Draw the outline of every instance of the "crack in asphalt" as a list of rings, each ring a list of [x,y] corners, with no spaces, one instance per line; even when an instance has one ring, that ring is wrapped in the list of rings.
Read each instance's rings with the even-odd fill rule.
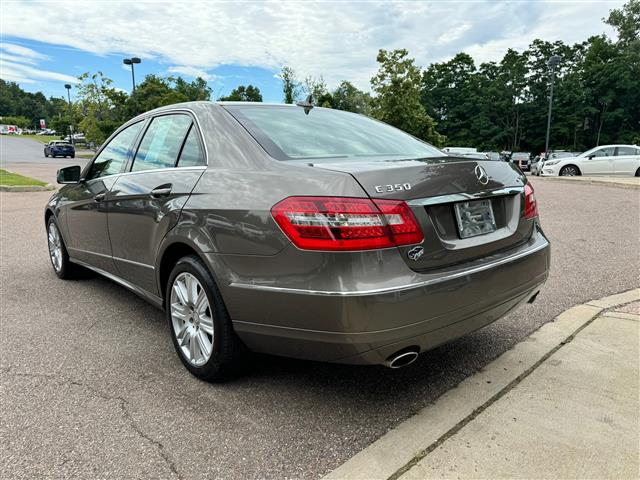
[[[182,478],[174,462],[168,454],[163,443],[153,438],[142,430],[135,421],[127,407],[129,403],[126,399],[121,396],[112,396],[106,395],[93,387],[76,380],[66,379],[60,376],[53,374],[45,374],[21,372],[10,373],[11,365],[6,370],[0,371],[0,375],[27,378],[37,378],[51,380],[55,380],[58,384],[63,385],[76,386],[81,388],[95,397],[109,401],[116,401],[126,422],[133,431],[139,436],[157,448],[158,452],[173,474],[180,480]]]

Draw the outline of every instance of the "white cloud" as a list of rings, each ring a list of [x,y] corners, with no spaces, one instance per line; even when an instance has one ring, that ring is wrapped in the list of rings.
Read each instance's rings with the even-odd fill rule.
[[[53,80],[72,83],[77,83],[77,78],[64,74],[37,68],[38,62],[49,59],[49,57],[34,50],[20,45],[4,42],[0,44],[0,78],[12,82],[31,84],[36,83],[40,80]]]
[[[1,26],[4,36],[21,38],[68,46],[97,54],[118,53],[156,60],[169,65],[177,73],[204,73],[223,64],[260,67],[276,70],[288,64],[301,75],[323,76],[330,86],[348,78],[361,88],[366,88],[377,67],[375,60],[378,49],[407,48],[418,64],[426,67],[431,62],[448,59],[460,51],[467,51],[482,60],[499,60],[508,48],[525,48],[536,37],[573,42],[610,30],[601,20],[611,9],[621,6],[624,0],[608,2],[469,1],[455,2],[337,2],[200,2],[194,1],[86,2],[59,0],[53,9],[46,3],[30,1],[4,2]]]
[[[42,70],[32,66],[16,63],[0,58],[0,78],[10,81],[21,83],[35,83],[39,80],[52,80],[74,84],[78,83],[78,79],[72,76],[56,72],[46,70]]]
[[[173,66],[168,68],[168,73],[175,73],[191,77],[200,77],[207,81],[213,81],[218,80],[222,78],[214,74],[211,74],[204,70],[196,67],[184,65],[182,66]]]
[[[30,60],[31,63],[40,60],[45,60],[49,58],[47,56],[27,47],[20,45],[4,42],[0,42],[0,49],[8,53],[22,58],[26,60]]]

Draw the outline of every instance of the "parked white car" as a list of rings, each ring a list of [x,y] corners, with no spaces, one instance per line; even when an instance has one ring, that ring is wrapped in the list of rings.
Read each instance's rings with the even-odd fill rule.
[[[574,157],[553,159],[544,162],[541,174],[543,176],[574,176],[578,175],[593,176],[601,175],[610,176],[640,176],[640,147],[633,145],[607,145],[595,147]]]

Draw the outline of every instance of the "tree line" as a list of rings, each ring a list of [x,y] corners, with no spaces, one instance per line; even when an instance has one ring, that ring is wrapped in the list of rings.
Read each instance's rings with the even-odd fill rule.
[[[523,53],[509,49],[500,61],[477,64],[469,54],[459,53],[449,61],[432,64],[422,70],[404,49],[390,51],[380,50],[377,56],[378,71],[371,81],[371,93],[361,90],[346,79],[330,90],[322,77],[298,77],[292,68],[285,66],[280,73],[284,103],[293,103],[310,95],[315,105],[369,115],[402,129],[415,136],[438,146],[450,145],[476,147],[482,150],[505,150],[540,151],[544,149],[550,83],[547,62],[552,55],[560,55],[562,61],[556,72],[551,148],[581,151],[599,144],[616,143],[640,143],[640,0],[631,0],[621,8],[612,10],[604,22],[617,30],[617,39],[613,40],[602,34],[573,45],[536,39]],[[74,103],[70,106],[61,98],[46,99],[42,93],[26,93],[15,83],[0,80],[0,114],[5,124],[8,116],[21,127],[35,126],[40,118],[48,119],[49,126],[62,133],[73,123],[89,140],[100,144],[120,124],[138,114],[162,106],[180,102],[211,99],[212,90],[201,77],[189,82],[181,78],[147,75],[131,95],[114,88],[110,79],[98,72],[80,76]],[[252,85],[241,85],[217,100],[236,101],[262,101],[261,89]]]

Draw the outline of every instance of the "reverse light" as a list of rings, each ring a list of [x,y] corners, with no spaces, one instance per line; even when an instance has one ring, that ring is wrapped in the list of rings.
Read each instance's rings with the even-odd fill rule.
[[[276,204],[271,210],[272,216],[289,239],[300,249],[341,251],[377,249],[419,243],[423,241],[423,233],[413,213],[404,201],[343,197],[289,197]]]
[[[533,187],[528,183],[524,186],[525,204],[525,219],[530,219],[538,217],[538,211],[537,202],[534,191]]]

